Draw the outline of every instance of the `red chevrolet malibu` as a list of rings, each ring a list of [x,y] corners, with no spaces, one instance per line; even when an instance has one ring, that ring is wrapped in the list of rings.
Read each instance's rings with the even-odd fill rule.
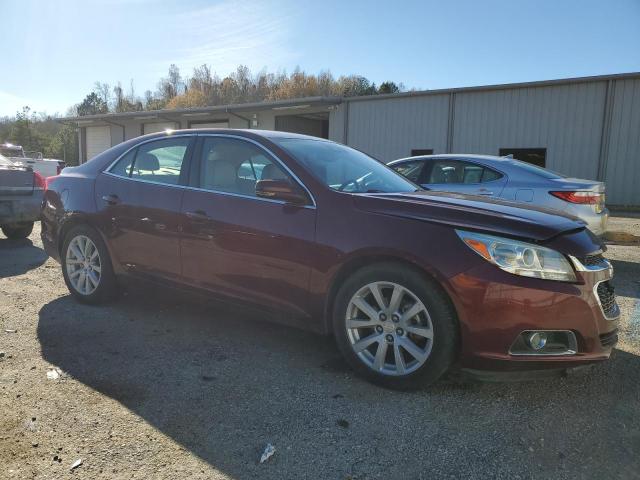
[[[566,369],[607,359],[615,342],[619,312],[611,284],[612,266],[603,256],[604,245],[578,220],[548,210],[527,208],[504,201],[425,191],[365,154],[342,145],[316,138],[280,132],[211,129],[179,131],[143,136],[113,147],[82,166],[70,168],[48,181],[42,212],[42,240],[49,254],[60,261],[65,282],[73,296],[81,302],[98,303],[114,297],[119,281],[128,276],[190,287],[219,297],[256,305],[279,321],[335,336],[338,347],[354,370],[369,380],[393,388],[413,388],[434,382],[453,366],[478,372]]]

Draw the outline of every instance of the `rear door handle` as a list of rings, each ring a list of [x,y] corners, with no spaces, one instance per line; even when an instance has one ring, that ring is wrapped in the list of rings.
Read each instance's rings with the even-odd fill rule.
[[[186,215],[190,220],[195,221],[200,221],[200,222],[209,220],[210,218],[204,211],[200,210],[198,210],[194,211],[186,212]]]
[[[120,203],[120,200],[118,196],[114,194],[109,194],[111,195],[106,195],[102,196],[102,200],[108,204],[109,205],[115,205]]]

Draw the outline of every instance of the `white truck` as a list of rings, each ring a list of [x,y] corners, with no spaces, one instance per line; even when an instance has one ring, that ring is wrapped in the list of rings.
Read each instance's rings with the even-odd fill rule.
[[[65,166],[65,162],[57,159],[45,159],[41,152],[25,152],[22,146],[16,145],[9,143],[0,144],[0,154],[8,158],[13,164],[29,167],[34,171],[46,178],[53,176],[58,175]]]

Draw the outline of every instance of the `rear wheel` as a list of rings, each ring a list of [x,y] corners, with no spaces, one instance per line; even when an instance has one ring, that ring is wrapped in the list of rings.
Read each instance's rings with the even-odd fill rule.
[[[69,290],[77,300],[84,303],[95,304],[111,299],[115,295],[117,287],[115,276],[108,251],[100,235],[92,228],[84,225],[75,227],[68,232],[64,241],[61,256],[64,279]]]
[[[358,374],[373,382],[390,388],[405,389],[414,389],[426,386],[438,380],[456,359],[458,340],[458,329],[454,310],[446,294],[437,283],[414,270],[394,263],[382,263],[359,270],[344,283],[337,294],[333,315],[334,331],[339,348],[349,363]]]
[[[34,226],[34,222],[27,222],[25,223],[19,223],[10,225],[6,225],[2,226],[2,230],[5,235],[10,239],[23,239],[28,237],[32,232]]]

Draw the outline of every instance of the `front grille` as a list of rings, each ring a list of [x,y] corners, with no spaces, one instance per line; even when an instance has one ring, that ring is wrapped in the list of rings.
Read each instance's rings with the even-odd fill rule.
[[[597,293],[599,301],[605,317],[610,318],[616,318],[619,314],[619,308],[616,301],[613,285],[608,281],[604,281],[598,284],[596,293]]]
[[[618,331],[617,329],[610,332],[600,335],[600,341],[602,346],[605,347],[610,347],[615,345],[618,341]]]

